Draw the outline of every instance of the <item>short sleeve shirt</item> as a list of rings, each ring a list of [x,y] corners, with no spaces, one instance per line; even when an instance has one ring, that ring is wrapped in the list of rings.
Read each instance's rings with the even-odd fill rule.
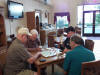
[[[67,39],[63,42],[64,46],[68,49],[71,49],[70,44],[70,38],[66,38]]]
[[[32,40],[28,38],[28,40],[26,46],[28,48],[38,48],[40,44],[40,41],[37,39],[32,41]]]
[[[21,40],[20,42],[17,38],[16,40],[14,40],[10,47],[9,46],[8,52],[6,64],[5,69],[5,75],[15,75],[21,71],[29,68],[29,63],[28,65],[27,59],[31,57],[31,55],[24,46],[21,42]]]
[[[81,66],[83,62],[86,62],[95,60],[95,56],[94,56],[93,52],[87,49],[82,46],[78,46],[73,49],[73,50],[66,53],[66,57],[65,57],[63,66],[64,70],[68,72],[68,75],[81,75]]]

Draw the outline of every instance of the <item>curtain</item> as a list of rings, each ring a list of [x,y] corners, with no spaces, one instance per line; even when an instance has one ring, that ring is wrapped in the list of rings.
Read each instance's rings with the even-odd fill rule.
[[[57,20],[58,19],[55,17],[60,16],[62,17],[63,16],[67,16],[67,19],[70,24],[70,16],[69,12],[63,12],[59,13],[54,13],[54,25]]]

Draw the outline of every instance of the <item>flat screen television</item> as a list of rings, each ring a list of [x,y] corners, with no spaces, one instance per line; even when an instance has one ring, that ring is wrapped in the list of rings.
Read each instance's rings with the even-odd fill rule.
[[[12,1],[8,1],[7,3],[8,11],[8,18],[13,19],[23,18],[24,17],[23,14],[23,4],[21,3],[16,2]]]

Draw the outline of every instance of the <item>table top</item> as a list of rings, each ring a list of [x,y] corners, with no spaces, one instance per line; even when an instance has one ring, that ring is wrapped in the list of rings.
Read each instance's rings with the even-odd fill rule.
[[[55,63],[59,62],[57,63],[62,62],[63,62],[65,57],[65,54],[61,55],[56,55],[48,57],[41,56],[40,58],[35,61],[35,64],[38,66],[49,64]],[[47,61],[43,62],[40,62],[40,59],[45,59]],[[36,52],[30,52],[34,55]]]

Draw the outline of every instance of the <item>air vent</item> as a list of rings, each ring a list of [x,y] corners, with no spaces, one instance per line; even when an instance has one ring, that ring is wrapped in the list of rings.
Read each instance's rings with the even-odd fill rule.
[[[47,0],[44,0],[44,4],[47,4]]]
[[[35,0],[44,4],[48,4],[48,0]]]

